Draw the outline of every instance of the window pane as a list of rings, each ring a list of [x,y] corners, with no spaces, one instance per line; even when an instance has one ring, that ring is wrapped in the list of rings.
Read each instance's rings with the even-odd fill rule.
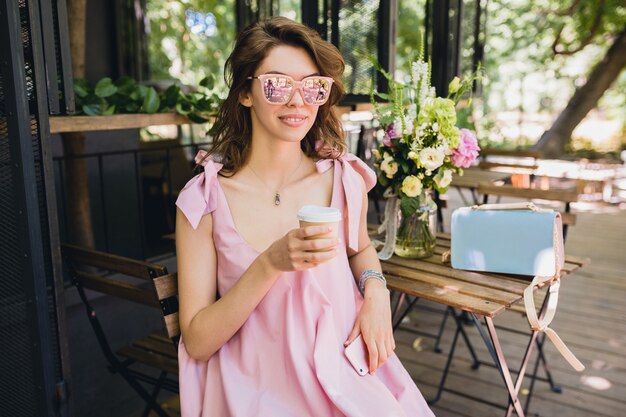
[[[374,57],[378,57],[378,25],[377,21],[379,1],[373,0],[362,0],[360,1],[342,1],[339,13],[339,48],[346,62],[346,67],[343,78],[347,94],[369,95],[372,77],[374,70],[366,54],[370,54]]]

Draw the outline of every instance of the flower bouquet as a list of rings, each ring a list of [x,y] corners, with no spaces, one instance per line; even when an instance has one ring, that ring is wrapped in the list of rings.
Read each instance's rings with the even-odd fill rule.
[[[447,98],[438,97],[430,81],[430,63],[423,60],[423,51],[416,61],[411,64],[410,79],[406,84],[396,80],[374,61],[374,65],[389,81],[389,94],[375,93],[372,87],[370,96],[375,109],[375,116],[381,125],[382,145],[373,150],[377,170],[378,186],[384,197],[388,198],[382,230],[386,228],[386,243],[379,255],[380,259],[389,259],[394,252],[400,256],[418,258],[432,255],[436,239],[436,206],[431,196],[434,190],[441,194],[446,192],[452,180],[453,172],[462,175],[462,168],[468,168],[478,155],[479,149],[475,135],[470,130],[457,127],[457,103],[469,92],[471,101],[472,84],[478,77],[478,71],[464,80],[455,77],[449,85]],[[382,105],[375,101],[376,96],[390,103]]]

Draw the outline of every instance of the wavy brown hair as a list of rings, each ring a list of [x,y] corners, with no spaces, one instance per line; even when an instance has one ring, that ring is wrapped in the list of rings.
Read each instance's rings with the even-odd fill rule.
[[[328,101],[319,108],[314,124],[301,142],[301,146],[306,155],[317,159],[316,142],[320,141],[343,154],[346,149],[345,139],[340,121],[332,111],[332,106],[342,98],[345,92],[341,78],[345,65],[343,58],[335,46],[323,40],[316,31],[306,26],[283,17],[274,17],[251,25],[242,31],[237,37],[234,49],[225,64],[225,81],[230,88],[228,96],[220,108],[213,132],[214,136],[213,145],[208,155],[217,155],[223,165],[223,172],[233,176],[248,161],[251,145],[252,129],[250,109],[239,103],[240,97],[249,91],[251,84],[247,78],[253,75],[271,49],[277,46],[285,45],[303,48],[310,56],[319,69],[321,75],[332,77],[334,81]]]

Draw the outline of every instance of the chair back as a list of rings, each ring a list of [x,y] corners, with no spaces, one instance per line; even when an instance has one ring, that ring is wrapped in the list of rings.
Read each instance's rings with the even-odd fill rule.
[[[166,274],[168,275],[159,276],[153,279],[153,282],[157,298],[160,304],[163,315],[164,326],[168,335],[176,345],[180,336],[179,314],[177,274]]]

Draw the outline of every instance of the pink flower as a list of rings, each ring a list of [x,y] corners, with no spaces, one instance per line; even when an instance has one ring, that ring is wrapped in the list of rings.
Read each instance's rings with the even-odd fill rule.
[[[461,129],[461,139],[458,148],[453,151],[452,156],[452,162],[456,167],[468,168],[477,157],[480,149],[477,142],[476,136],[472,132],[467,129]]]
[[[399,138],[402,136],[397,133],[397,132],[393,124],[393,123],[387,126],[385,130],[385,134],[382,140],[384,146],[390,147],[394,147],[394,145],[391,139]]]
[[[400,138],[401,136],[402,135],[398,134],[394,126],[394,124],[391,124],[387,126],[386,131],[387,134],[391,139],[396,138]]]

